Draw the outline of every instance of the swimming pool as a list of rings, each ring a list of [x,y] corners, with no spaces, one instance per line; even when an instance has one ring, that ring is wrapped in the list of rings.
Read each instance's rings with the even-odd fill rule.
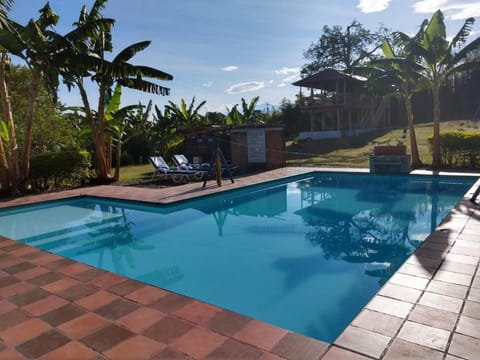
[[[89,264],[208,302],[327,342],[332,342],[375,293],[448,212],[474,182],[473,178],[443,177],[391,177],[351,174],[318,173],[312,176],[291,179],[164,207],[94,198],[80,198],[0,211],[1,235]]]

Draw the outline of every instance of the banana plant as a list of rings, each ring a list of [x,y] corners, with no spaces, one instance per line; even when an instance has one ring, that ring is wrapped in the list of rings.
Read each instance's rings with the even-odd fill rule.
[[[430,20],[424,20],[419,33],[413,37],[401,32],[394,33],[395,37],[402,45],[407,54],[411,54],[418,66],[415,70],[415,76],[420,76],[425,82],[432,93],[433,97],[433,160],[432,164],[434,168],[439,168],[441,164],[440,141],[440,88],[456,73],[463,72],[480,67],[480,58],[471,55],[480,50],[480,36],[466,45],[468,38],[471,33],[475,18],[466,19],[457,34],[449,41],[447,37],[444,16],[441,10],[437,10],[432,16]]]

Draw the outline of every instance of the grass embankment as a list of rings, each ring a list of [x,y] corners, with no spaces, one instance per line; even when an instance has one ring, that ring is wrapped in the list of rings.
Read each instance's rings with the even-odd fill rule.
[[[288,161],[288,165],[317,166],[360,167],[369,168],[369,155],[372,154],[374,145],[389,144],[394,145],[401,141],[407,145],[407,154],[411,153],[410,147],[409,134],[406,139],[402,139],[403,128],[379,131],[351,138],[324,140],[311,140],[287,143]],[[427,138],[433,134],[433,123],[424,123],[415,126],[416,135],[421,162],[426,166],[430,166],[432,159]],[[441,123],[441,131],[454,130],[460,130],[469,131],[478,130],[478,124],[471,121],[459,121],[449,121]]]
[[[407,139],[402,139],[403,128],[387,130],[366,134],[353,138],[327,140],[291,142],[287,143],[288,158],[287,162],[289,165],[316,166],[357,167],[369,168],[369,156],[373,151],[373,146],[377,144],[396,144],[400,140],[407,145],[407,153],[411,153],[409,146],[409,137],[407,133]],[[415,126],[419,151],[422,162],[427,166],[431,163],[431,155],[428,143],[428,137],[432,135],[433,131],[432,123],[424,123]],[[126,182],[134,180],[149,179],[153,173],[153,168],[149,163],[144,165],[126,166],[121,168],[120,177],[120,182]],[[441,123],[441,131],[450,130],[478,130],[478,124],[471,121],[450,121]]]

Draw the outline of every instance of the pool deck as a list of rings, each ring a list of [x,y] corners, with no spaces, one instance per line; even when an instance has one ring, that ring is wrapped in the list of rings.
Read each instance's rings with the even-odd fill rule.
[[[469,201],[473,188],[448,216],[382,288],[333,344],[327,344],[214,306],[86,265],[4,238],[0,237],[0,359],[207,359],[288,360],[335,359],[350,360],[373,359],[480,359],[480,273],[478,269],[480,256],[480,206]],[[83,195],[135,200],[164,204],[298,174],[327,169],[287,167],[239,178],[232,184],[226,179],[220,189],[212,180],[203,190],[200,182],[160,189],[120,186],[99,186],[19,198],[0,202],[0,208]]]

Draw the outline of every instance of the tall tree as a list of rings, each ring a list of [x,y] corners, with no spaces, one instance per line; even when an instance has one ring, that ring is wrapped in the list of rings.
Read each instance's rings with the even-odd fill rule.
[[[421,32],[414,37],[411,37],[406,34],[398,31],[396,35],[403,44],[406,52],[412,54],[415,58],[417,63],[420,67],[417,72],[426,82],[433,95],[433,157],[432,166],[438,169],[441,165],[440,142],[440,89],[453,74],[469,70],[480,67],[480,60],[471,55],[480,49],[480,36],[465,46],[474,22],[474,18],[467,18],[464,23],[456,35],[449,42],[446,33],[446,27],[444,21],[444,16],[441,10],[437,10],[432,16],[430,20],[425,20],[421,28]]]
[[[333,68],[345,71],[350,72],[354,66],[358,66],[368,59],[372,59],[376,50],[380,47],[384,38],[388,36],[389,31],[382,26],[376,31],[371,31],[365,28],[357,20],[353,20],[345,29],[341,26],[337,25],[330,27],[326,25],[323,28],[323,33],[317,42],[312,43],[308,49],[304,52],[304,57],[309,62],[304,65],[302,69],[303,74],[310,75],[319,71],[325,68]]]
[[[4,115],[11,133],[10,139],[11,145],[10,151],[11,155],[10,172],[16,188],[17,182],[26,182],[29,176],[30,154],[31,147],[32,129],[37,97],[43,80],[48,88],[55,92],[58,81],[58,76],[50,58],[53,52],[59,52],[58,46],[52,51],[52,38],[48,36],[47,29],[54,26],[58,20],[58,16],[47,3],[40,11],[40,17],[36,20],[32,19],[24,26],[8,19],[8,25],[0,29],[0,47],[4,53],[1,64],[3,68],[0,72],[0,82],[3,89],[0,93],[3,99]],[[15,123],[11,114],[9,100],[8,86],[5,77],[5,66],[8,59],[6,51],[22,59],[31,70],[32,79],[27,96],[29,100],[25,123],[24,139],[22,145],[21,158],[22,170],[18,172],[18,156],[16,148]]]
[[[128,62],[136,54],[149,46],[150,41],[139,42],[128,46],[110,61],[106,59],[106,54],[113,50],[111,30],[113,22],[97,27],[96,34],[88,34],[88,37],[76,43],[76,51],[72,53],[68,60],[68,64],[62,74],[69,87],[76,86],[80,93],[85,110],[88,123],[91,129],[92,139],[95,150],[95,162],[98,180],[104,181],[110,178],[110,164],[108,160],[105,139],[105,105],[113,86],[115,82],[122,86],[154,94],[168,95],[169,89],[144,79],[149,78],[160,80],[173,80],[171,75],[157,69],[146,66],[137,66]],[[106,0],[96,0],[89,13],[84,6],[76,25],[79,27],[103,19],[101,11],[105,6]],[[90,78],[98,85],[98,98],[97,117],[95,117],[84,84],[84,78]]]
[[[403,101],[406,110],[410,140],[410,146],[412,158],[412,168],[419,168],[422,164],[419,156],[414,123],[414,117],[412,103],[412,96],[416,91],[421,89],[421,76],[416,72],[422,69],[415,63],[415,59],[413,55],[404,51],[397,55],[389,42],[386,38],[382,44],[383,58],[370,61],[365,67],[358,67],[354,69],[355,73],[367,76],[368,80],[367,84],[371,90],[389,95],[399,95]]]

